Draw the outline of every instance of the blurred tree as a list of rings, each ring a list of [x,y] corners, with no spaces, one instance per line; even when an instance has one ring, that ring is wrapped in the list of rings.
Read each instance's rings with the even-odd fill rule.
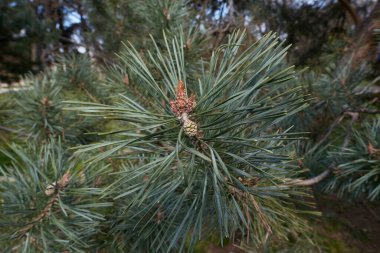
[[[267,1],[255,0],[235,1],[231,0],[213,1],[208,1],[194,0],[191,5],[199,11],[197,18],[199,22],[205,25],[216,38],[226,35],[236,27],[246,27],[248,31],[252,34],[253,39],[257,39],[269,31],[274,31],[278,33],[281,39],[286,39],[287,42],[293,45],[290,51],[289,60],[298,65],[316,64],[320,55],[324,52],[325,46],[329,44],[332,39],[343,39],[350,36],[354,28],[359,26],[362,20],[375,18],[371,13],[376,1],[371,0],[357,1],[341,0],[337,1],[331,0],[312,1],[294,0],[275,0]]]
[[[39,19],[31,3],[27,1],[17,1],[8,0],[0,2],[0,52],[1,80],[11,80],[17,78],[17,75],[24,73],[30,70],[36,70],[40,69],[41,60],[39,60],[41,52],[37,52],[37,44],[47,41],[48,39],[44,34],[44,30],[47,29],[46,24],[43,24]]]
[[[157,39],[162,35],[160,31],[165,30],[173,32],[179,23],[200,25],[202,32],[210,35],[215,40],[210,46],[219,44],[234,28],[246,27],[250,38],[253,42],[269,31],[276,31],[281,38],[294,45],[290,52],[289,59],[296,64],[304,64],[315,63],[327,44],[336,39],[345,39],[352,34],[352,25],[357,26],[374,16],[369,14],[374,5],[374,0],[355,1],[343,0],[304,1],[298,0],[278,1],[255,1],[251,0],[241,1],[225,0],[219,1],[176,1],[174,5],[168,0],[131,1],[73,0],[52,1],[44,0],[35,1],[27,0],[5,0],[0,3],[1,61],[3,66],[0,79],[7,80],[31,70],[37,71],[55,61],[55,55],[63,52],[82,51],[90,51],[103,63],[114,59],[114,53],[120,49],[121,41],[128,40],[143,47],[149,47],[147,38],[150,33]]]
[[[82,8],[81,1],[75,1],[69,0],[59,1],[41,0],[37,1],[27,0],[5,0],[0,2],[0,80],[7,81],[17,80],[19,76],[28,72],[28,71],[37,72],[55,61],[55,56],[61,52],[69,52],[78,47],[82,42],[79,38],[75,39],[74,36],[78,36],[87,29],[87,25],[82,15]]]

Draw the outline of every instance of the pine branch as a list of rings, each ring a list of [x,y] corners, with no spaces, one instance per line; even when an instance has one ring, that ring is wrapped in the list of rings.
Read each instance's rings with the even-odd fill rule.
[[[0,211],[3,215],[0,218],[0,229],[2,244],[7,252],[12,250],[17,252],[21,248],[25,250],[43,252],[60,252],[67,250],[74,252],[82,252],[93,244],[93,238],[96,234],[99,221],[104,219],[98,211],[102,208],[110,206],[110,203],[99,203],[95,197],[101,191],[92,187],[96,182],[96,170],[83,172],[83,166],[69,159],[62,148],[62,143],[52,140],[38,148],[34,145],[29,145],[26,149],[22,150],[13,145],[3,154],[13,162],[0,169],[1,180],[0,189],[0,196],[1,200]],[[46,185],[46,181],[51,183]]]
[[[50,212],[53,206],[58,200],[59,196],[59,192],[56,192],[51,198],[47,205],[46,206],[39,215],[33,218],[28,225],[24,227],[17,232],[17,237],[22,237],[31,229],[35,226],[35,224],[39,222],[49,215]]]
[[[346,112],[351,113],[357,113],[372,114],[380,114],[380,110],[365,108],[360,108],[358,109],[347,109]]]
[[[360,19],[358,15],[355,11],[351,4],[346,0],[339,0],[339,2],[342,6],[350,15],[352,17],[352,21],[353,19],[355,25],[358,26],[359,22],[360,24]]]
[[[328,130],[323,136],[311,149],[307,151],[305,155],[311,154],[313,152],[322,144],[325,142],[332,133],[336,126],[337,127],[339,125],[344,118],[345,116],[344,112],[343,114],[336,118],[332,124],[330,126]]]
[[[345,115],[347,115],[351,116],[351,121],[342,146],[341,149],[344,150],[349,144],[351,138],[353,125],[354,123],[358,118],[358,113],[350,112],[345,112],[344,114],[337,118],[334,122],[330,127],[329,130],[324,136],[321,141],[320,141],[316,144],[319,145],[323,143],[328,137],[332,132],[335,127],[341,122]],[[312,178],[304,180],[300,180],[298,179],[287,182],[286,185],[299,186],[310,186],[318,183],[327,178],[330,174],[332,172],[336,169],[336,162],[333,162],[328,168],[320,174]]]
[[[353,129],[353,125],[356,121],[358,119],[359,115],[358,113],[351,112],[347,112],[347,114],[351,116],[351,120],[349,125],[348,130],[345,137],[342,147],[342,150],[348,146],[351,139]]]
[[[325,188],[330,191],[338,188],[340,196],[349,192],[352,198],[358,198],[365,197],[372,201],[378,198],[380,191],[380,187],[377,180],[379,173],[379,153],[377,147],[380,146],[379,137],[380,121],[376,119],[370,122],[365,122],[362,126],[352,130],[352,135],[348,132],[354,139],[349,148],[345,147],[334,152],[331,152],[330,157],[337,158],[339,163],[338,163],[335,177],[329,182],[327,184]],[[357,115],[359,113],[353,113],[353,116]]]
[[[122,122],[126,127],[113,132],[113,141],[83,146],[76,154],[95,151],[89,163],[94,164],[113,157],[125,162],[125,167],[117,175],[117,179],[104,189],[104,195],[117,200],[124,211],[113,231],[114,238],[125,237],[132,244],[123,246],[123,250],[132,251],[136,248],[167,252],[173,250],[183,252],[186,243],[192,248],[205,229],[216,229],[222,243],[224,236],[242,235],[259,244],[267,240],[272,233],[283,238],[292,231],[308,229],[305,221],[297,215],[296,206],[284,196],[304,195],[304,188],[281,187],[280,183],[296,175],[289,164],[292,159],[288,155],[292,141],[300,139],[301,134],[279,129],[280,122],[306,108],[307,104],[300,92],[301,88],[294,84],[294,67],[283,67],[286,50],[273,34],[268,34],[255,44],[244,47],[245,33],[235,32],[229,36],[228,43],[215,50],[208,61],[203,63],[204,69],[192,77],[186,67],[186,41],[183,36],[168,38],[164,35],[164,41],[159,44],[153,39],[154,50],[142,53],[128,43],[120,56],[120,60],[127,70],[129,86],[138,84],[138,89],[144,92],[144,98],[123,94],[114,106],[84,102],[70,102],[73,106],[69,110],[78,110],[89,116],[101,117]],[[143,103],[146,98],[151,100],[150,104]],[[290,226],[278,225],[286,221]],[[99,148],[104,148],[104,152],[98,153]],[[255,178],[260,179],[256,185]]]
[[[58,200],[60,196],[61,191],[68,185],[71,177],[71,173],[68,172],[67,171],[57,183],[57,187],[54,190],[54,192],[52,196],[47,204],[40,214],[33,218],[28,225],[21,229],[17,232],[18,236],[18,237],[22,237],[31,229],[35,226],[35,224],[41,221],[46,217],[49,215],[53,206]]]

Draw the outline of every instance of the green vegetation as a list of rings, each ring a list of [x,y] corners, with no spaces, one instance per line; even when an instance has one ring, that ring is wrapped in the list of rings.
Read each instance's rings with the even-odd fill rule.
[[[12,85],[0,87],[0,247],[5,252],[208,252],[375,252],[380,246],[375,238],[380,234],[377,213],[380,196],[380,128],[378,60],[372,56],[378,53],[378,2],[323,1],[322,5],[295,1],[180,1],[159,0],[138,1],[25,1],[0,2],[0,40],[6,41],[0,52],[0,79],[5,82],[18,81],[15,91]]]

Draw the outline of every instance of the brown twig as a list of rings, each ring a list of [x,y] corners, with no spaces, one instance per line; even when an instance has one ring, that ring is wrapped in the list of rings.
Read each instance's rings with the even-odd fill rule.
[[[350,109],[345,112],[354,113],[358,113],[373,114],[380,114],[380,110],[371,109],[365,108],[362,108],[358,109]]]
[[[18,237],[22,237],[30,230],[36,225],[36,223],[40,222],[46,217],[49,215],[53,206],[58,200],[60,196],[60,192],[67,186],[71,178],[71,173],[67,171],[57,183],[57,187],[56,190],[51,197],[49,201],[41,213],[34,217],[29,223],[29,224],[22,228],[18,231]]]
[[[320,182],[324,179],[333,171],[335,167],[330,167],[324,171],[320,174],[312,178],[304,180],[298,179],[292,180],[285,183],[284,186],[310,186]]]
[[[231,25],[230,21],[226,26],[222,28],[220,27],[210,30],[209,31],[208,33],[211,34],[218,33],[222,33],[226,32],[230,27]]]
[[[342,146],[342,150],[347,147],[350,141],[353,129],[353,125],[358,118],[359,114],[356,112],[349,112],[349,115],[351,115],[351,120],[346,136],[344,140],[344,142]]]
[[[28,231],[34,227],[36,223],[41,221],[43,219],[49,214],[52,207],[57,201],[59,197],[59,191],[57,191],[51,198],[47,205],[45,207],[40,214],[33,218],[29,224],[18,231],[18,235],[19,237],[23,237]]]
[[[229,15],[230,23],[235,23],[235,19],[234,15],[235,13],[234,0],[230,0],[228,1],[229,3]]]
[[[353,21],[356,26],[360,23],[360,19],[358,15],[350,3],[346,0],[339,0],[339,2],[342,6],[350,15]]]
[[[346,116],[351,116],[351,118],[355,116],[355,120],[353,121],[356,121],[358,116],[357,112],[350,110],[346,110],[348,111],[344,111],[339,117],[337,117],[331,125],[329,129],[318,142],[311,149],[307,151],[305,155],[309,154],[316,150],[319,146],[327,140],[327,139],[332,133],[336,126],[338,126],[344,118]],[[363,111],[364,113],[364,108]]]
[[[305,155],[306,155],[316,150],[331,134],[337,125],[341,124],[340,123],[343,119],[345,115],[344,113],[337,118],[335,120],[328,130],[316,145],[314,145],[314,147],[307,151]]]
[[[79,85],[80,89],[81,89],[85,92],[88,97],[93,101],[91,102],[98,103],[99,103],[98,99],[91,94],[85,87],[83,83],[82,83]]]

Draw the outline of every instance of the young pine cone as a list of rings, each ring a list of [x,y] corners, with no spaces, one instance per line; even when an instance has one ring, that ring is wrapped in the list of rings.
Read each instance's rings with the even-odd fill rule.
[[[188,119],[184,122],[184,124],[183,125],[185,134],[189,136],[190,137],[196,136],[198,132],[198,127],[196,123]]]

